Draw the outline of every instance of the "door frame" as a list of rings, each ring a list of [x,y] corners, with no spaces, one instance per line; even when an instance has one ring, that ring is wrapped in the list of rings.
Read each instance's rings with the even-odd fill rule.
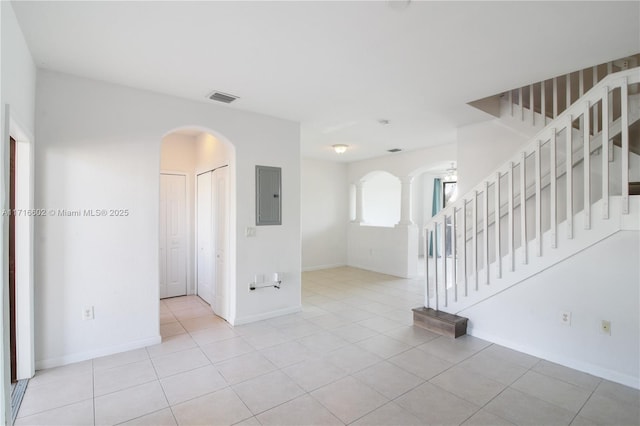
[[[227,185],[227,200],[226,204],[227,214],[229,218],[229,224],[226,229],[227,235],[227,245],[226,249],[227,255],[224,264],[227,281],[226,297],[224,301],[226,318],[217,313],[215,314],[229,321],[232,316],[231,309],[231,298],[230,269],[231,261],[230,263],[231,231],[231,195],[229,190],[230,182],[229,183],[231,169],[230,164],[225,164],[214,168],[203,170],[197,170],[195,174],[195,186],[194,195],[195,193],[194,208],[196,212],[198,208],[198,200],[197,196],[198,190],[197,186],[198,176],[208,173],[212,173],[223,168],[228,168]],[[198,225],[196,216],[194,231],[195,236],[194,241],[195,250],[198,250],[197,245],[197,241]],[[197,288],[198,283],[197,270],[197,254],[195,260],[195,294],[198,295]],[[212,286],[215,292],[216,283],[215,279],[214,273]],[[214,249],[213,253],[215,253],[215,238],[212,238]],[[213,303],[210,308],[214,310]],[[212,184],[212,191],[215,189]],[[216,208],[212,204],[212,209]]]
[[[177,175],[185,177],[185,223],[186,241],[185,245],[186,263],[186,295],[190,295],[194,294],[195,285],[193,282],[194,273],[193,275],[192,267],[195,263],[191,251],[193,236],[191,231],[192,227],[192,217],[191,188],[193,187],[190,174],[182,171],[178,171],[161,169],[159,176],[164,174],[167,175]]]

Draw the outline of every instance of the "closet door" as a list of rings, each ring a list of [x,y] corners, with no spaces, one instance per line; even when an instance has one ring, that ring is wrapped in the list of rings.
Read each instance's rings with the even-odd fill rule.
[[[187,265],[186,250],[187,239],[186,234],[186,176],[180,175],[161,174],[160,197],[160,297],[162,298],[186,295],[186,269]]]

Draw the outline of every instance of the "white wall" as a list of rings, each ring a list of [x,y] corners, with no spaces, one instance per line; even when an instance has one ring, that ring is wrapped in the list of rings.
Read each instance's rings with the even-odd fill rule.
[[[401,196],[401,184],[398,178],[386,172],[374,172],[367,177],[363,185],[363,217],[365,224],[372,226],[384,226],[391,227],[400,222]]]
[[[17,160],[20,167],[18,179],[28,186],[26,194],[22,191],[19,201],[22,206],[26,202],[29,207],[33,207],[31,184],[33,176],[33,146],[36,75],[36,68],[10,2],[4,1],[0,3],[0,99],[2,130],[0,138],[3,148],[0,152],[0,185],[3,189],[2,196],[3,208],[8,208],[7,201],[8,141],[5,134],[10,134],[19,142],[19,151],[23,156]],[[15,247],[21,259],[27,259],[27,265],[17,265],[17,304],[18,334],[20,338],[18,345],[18,378],[26,378],[33,374],[33,282],[31,274],[32,248],[32,220],[21,218],[16,224],[17,230],[25,238]],[[0,241],[4,242],[0,248],[0,257],[6,261],[1,264],[3,290],[0,294],[0,304],[3,314],[0,318],[0,328],[2,332],[2,349],[0,353],[0,375],[2,382],[0,389],[0,424],[5,424],[10,408],[10,386],[9,339],[7,266],[4,249],[8,243],[8,236],[5,230],[9,220],[4,216],[4,226],[0,228]],[[5,105],[10,105],[10,115],[7,122],[5,114]],[[29,167],[25,177],[25,166]],[[24,155],[30,156],[25,160]]]
[[[497,119],[458,128],[457,157],[458,181],[458,200],[517,152],[518,148],[523,147],[538,130],[532,127],[529,133],[525,133],[523,129],[514,130],[506,125],[504,121]]]
[[[38,75],[37,117],[38,127],[36,198],[39,207],[51,209],[130,209],[129,217],[46,217],[37,219],[37,294],[37,358],[40,368],[57,365],[146,345],[159,341],[158,260],[160,142],[164,135],[177,128],[196,127],[212,130],[218,138],[226,138],[235,148],[235,167],[230,169],[232,198],[232,243],[237,249],[231,253],[232,312],[230,321],[238,324],[300,309],[300,194],[299,125],[292,122],[203,103],[199,103],[42,70]],[[245,227],[255,225],[255,164],[283,167],[283,226],[258,227],[256,238],[245,238]],[[268,290],[249,292],[248,285],[256,272],[284,272],[284,283],[279,291]],[[95,306],[95,321],[81,321],[81,309],[89,304]]]
[[[602,377],[634,387],[640,387],[640,314],[639,303],[640,297],[638,260],[640,256],[640,231],[621,231],[605,240],[497,295],[473,307],[462,311],[461,315],[469,318],[469,333],[496,343]],[[560,311],[568,311],[572,313],[571,326],[563,325],[560,320]],[[611,320],[611,335],[600,333],[601,320]]]
[[[342,163],[310,159],[302,159],[301,166],[301,223],[302,245],[302,270],[312,270],[346,265],[347,261],[347,226],[349,219],[348,207],[349,187],[347,180],[347,165]]]

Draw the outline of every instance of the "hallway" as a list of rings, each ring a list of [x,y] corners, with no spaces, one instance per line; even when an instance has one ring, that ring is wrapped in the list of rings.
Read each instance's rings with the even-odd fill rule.
[[[304,424],[327,425],[415,425],[432,424],[455,425],[562,424],[589,425],[593,424],[636,425],[640,415],[638,391],[468,336],[453,341],[412,326],[411,308],[423,304],[423,283],[346,267],[303,273],[303,312],[232,328],[213,314],[205,303],[193,296],[161,300],[161,328],[163,344],[38,372],[30,382],[15,425],[109,425],[113,424],[160,425],[299,425]]]

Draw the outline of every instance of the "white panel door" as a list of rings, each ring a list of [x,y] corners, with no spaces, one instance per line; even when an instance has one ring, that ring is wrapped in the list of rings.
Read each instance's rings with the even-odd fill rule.
[[[186,246],[187,242],[186,233],[186,177],[182,175],[176,175],[162,174],[160,189],[160,297],[162,298],[186,295]]]
[[[229,305],[228,282],[226,265],[227,261],[229,236],[228,193],[228,167],[224,167],[213,171],[214,195],[214,225],[216,266],[215,269],[215,286],[213,307],[217,315],[228,320],[229,311],[228,307]]]
[[[213,220],[212,173],[208,172],[197,176],[197,252],[197,294],[205,301],[213,306],[213,279],[214,275]]]

